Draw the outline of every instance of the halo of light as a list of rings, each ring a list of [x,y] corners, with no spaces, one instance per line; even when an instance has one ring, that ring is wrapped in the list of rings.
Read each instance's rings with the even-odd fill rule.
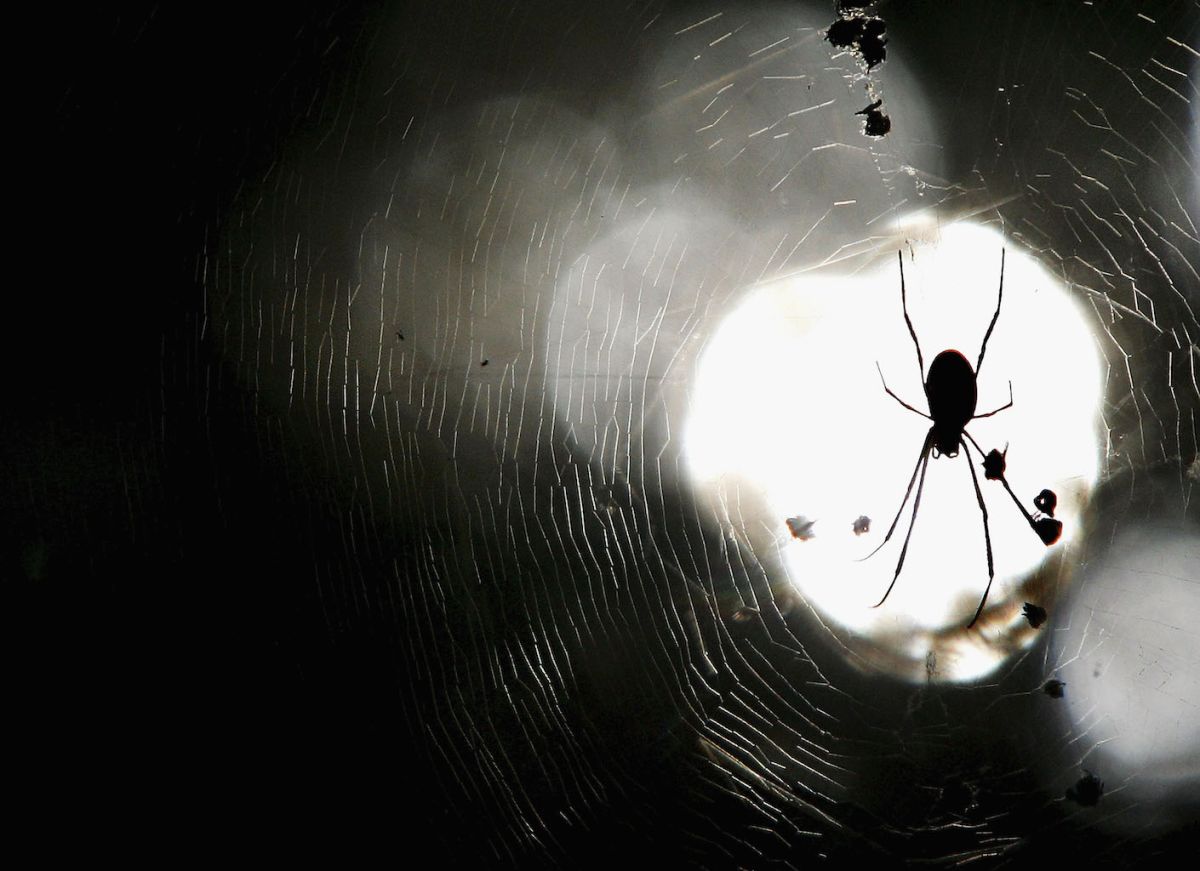
[[[967,624],[988,581],[983,526],[965,457],[931,459],[918,518],[902,575],[884,606],[872,609],[891,581],[911,513],[911,499],[890,542],[872,559],[862,559],[880,544],[901,502],[929,423],[885,394],[876,361],[892,390],[920,411],[927,409],[913,345],[903,319],[897,262],[891,253],[852,273],[815,271],[758,287],[718,326],[698,365],[683,447],[693,481],[720,505],[738,501],[742,526],[769,526],[795,588],[827,620],[859,637],[882,643],[909,664],[926,659],[921,636]],[[964,222],[944,228],[922,226],[923,240],[906,245],[904,258],[909,310],[927,367],[942,348],[959,348],[973,366],[996,305],[1002,250],[1007,244],[1003,304],[978,377],[980,414],[1007,403],[1011,378],[1014,406],[968,427],[984,450],[1008,447],[1008,481],[1028,509],[1042,487],[1057,491],[1064,530],[1062,542],[1047,550],[998,483],[979,478],[989,515],[996,575],[981,628],[1004,634],[1027,630],[1015,594],[1041,564],[1064,551],[1078,534],[1081,511],[1097,475],[1100,444],[1096,422],[1101,390],[1099,359],[1083,313],[1064,287],[1018,246],[989,228]],[[940,674],[957,679],[979,678],[1002,660],[999,648],[978,634],[942,650]],[[796,515],[814,522],[807,541],[790,535],[785,520]],[[871,518],[870,532],[857,536],[852,526],[859,516]]]

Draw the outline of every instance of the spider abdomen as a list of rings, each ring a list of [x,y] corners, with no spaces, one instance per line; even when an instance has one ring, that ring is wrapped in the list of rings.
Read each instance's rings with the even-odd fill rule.
[[[977,401],[977,390],[975,373],[970,364],[958,350],[948,349],[938,354],[932,363],[924,386],[933,423],[933,436],[935,445],[940,453],[950,456],[956,456],[962,436],[962,430],[974,415]]]

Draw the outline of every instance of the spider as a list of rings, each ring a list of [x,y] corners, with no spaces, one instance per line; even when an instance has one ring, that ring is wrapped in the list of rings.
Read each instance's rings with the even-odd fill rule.
[[[883,541],[865,559],[877,553],[892,537],[919,475],[920,479],[913,504],[912,517],[892,580],[876,608],[885,602],[899,577],[905,560],[922,494],[930,452],[936,459],[941,456],[956,457],[961,446],[967,459],[978,504],[983,520],[989,579],[977,609],[967,628],[973,627],[981,615],[994,578],[994,566],[987,511],[967,444],[967,440],[984,459],[983,465],[987,479],[1000,480],[1031,527],[1047,546],[1053,545],[1061,533],[1062,522],[1046,517],[1036,519],[1024,508],[1004,477],[1004,456],[998,450],[985,453],[965,428],[970,421],[995,415],[1013,405],[1011,380],[1009,384],[1009,401],[1004,405],[984,414],[976,414],[977,380],[988,342],[1000,314],[1003,290],[1005,250],[1002,249],[997,307],[983,339],[979,356],[974,368],[958,350],[946,349],[935,357],[926,376],[921,348],[907,310],[902,252],[898,252],[904,318],[915,346],[929,409],[928,415],[903,400],[888,387],[880,366],[876,363],[885,392],[907,409],[931,421],[903,500]]]

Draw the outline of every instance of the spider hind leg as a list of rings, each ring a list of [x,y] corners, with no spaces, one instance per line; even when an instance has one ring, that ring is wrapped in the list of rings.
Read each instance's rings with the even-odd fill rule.
[[[923,462],[930,447],[932,430],[930,431],[922,445],[918,458],[901,504],[882,542],[864,557],[857,561],[861,562],[869,559],[886,545],[892,536],[910,496]]]
[[[930,436],[927,436],[918,465],[920,472],[920,478],[914,500],[910,525],[896,567],[893,578],[883,596],[873,608],[882,606],[890,594],[895,585],[902,570],[915,524],[915,520],[918,512],[925,481],[925,476],[929,461],[929,449]],[[910,481],[909,489],[892,526],[893,531],[903,509],[912,487],[912,482]],[[892,530],[889,530],[888,536],[883,543],[891,536]]]
[[[974,615],[967,628],[972,628],[978,620],[986,603],[994,577],[994,565],[987,510],[967,444],[963,441],[962,445],[963,453],[967,461],[979,508],[982,514],[989,575],[987,586]]]

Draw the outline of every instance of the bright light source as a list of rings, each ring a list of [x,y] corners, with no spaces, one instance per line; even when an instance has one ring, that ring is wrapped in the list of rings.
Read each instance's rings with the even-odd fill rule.
[[[902,500],[929,423],[886,396],[875,367],[879,363],[891,389],[917,409],[927,409],[915,351],[903,318],[897,261],[892,250],[852,276],[824,270],[782,280],[756,290],[719,325],[700,362],[685,434],[685,451],[694,481],[728,507],[732,525],[766,524],[775,531],[793,583],[812,606],[844,628],[882,638],[967,624],[988,581],[983,525],[964,455],[931,460],[916,526],[901,577],[885,605],[872,610],[892,578],[911,514],[911,500],[889,544],[870,560],[859,561],[881,542]],[[980,628],[990,633],[987,614],[1002,614],[1005,625],[1020,626],[1002,606],[1041,563],[1079,535],[1079,515],[1097,474],[1099,451],[1097,416],[1101,388],[1097,350],[1081,311],[1064,287],[1013,242],[1008,242],[1002,310],[980,371],[978,414],[1004,405],[1011,378],[1015,405],[993,417],[974,421],[967,428],[985,450],[1008,447],[1008,480],[1028,510],[1041,488],[1057,491],[1063,542],[1047,550],[997,483],[979,478],[988,508],[997,575]],[[1003,238],[986,227],[960,224],[942,229],[935,240],[904,246],[909,309],[927,366],[941,349],[958,348],[974,366],[997,300]],[[995,666],[998,657],[969,654],[970,644],[941,665],[955,678],[979,676]],[[795,514],[816,521],[810,541],[792,538],[784,521]],[[855,535],[852,524],[863,514],[871,519],[869,534]]]

